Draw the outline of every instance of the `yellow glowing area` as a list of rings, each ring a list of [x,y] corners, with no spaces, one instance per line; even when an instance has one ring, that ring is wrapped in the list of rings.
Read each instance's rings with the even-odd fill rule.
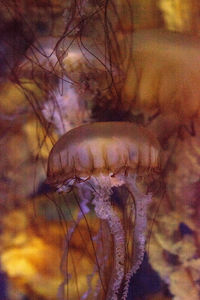
[[[8,251],[3,255],[2,256],[2,261],[3,265],[6,265],[5,271],[12,277],[20,276],[24,276],[28,279],[30,279],[36,272],[35,268],[26,260],[26,256],[27,254],[31,255],[30,254],[34,255],[36,253],[35,252],[32,248],[31,250],[33,251],[27,251],[27,249],[23,249],[21,252],[21,249],[13,249],[9,251]],[[28,253],[25,252],[30,252]]]
[[[1,86],[0,99],[0,104],[4,112],[9,113],[13,113],[18,109],[26,103],[26,101],[22,91],[21,92],[18,86],[14,84],[9,82],[4,85],[3,88]]]
[[[52,247],[39,238],[34,236],[28,237],[26,235],[26,241],[22,242],[21,245],[14,246],[2,253],[2,258],[1,256],[3,270],[7,273],[9,277],[15,281],[16,280],[20,283],[20,287],[23,291],[27,285],[30,285],[33,290],[37,293],[46,296],[51,297],[56,295],[58,286],[61,279],[59,272],[59,257],[57,257],[59,252],[57,248],[52,245]],[[22,237],[17,237],[18,240]]]
[[[34,82],[26,80],[26,81],[22,79],[19,85],[9,82],[5,83],[1,88],[0,95],[0,107],[3,109],[4,113],[19,113],[21,108],[26,107],[30,106],[29,105],[28,98],[32,95],[33,95],[38,98],[36,99],[41,99],[42,95],[42,92],[37,86]]]
[[[195,29],[195,25],[197,25],[198,18],[197,17],[197,13],[198,9],[197,5],[197,1],[191,0],[160,0],[159,2],[159,6],[163,14],[163,17],[165,21],[166,27],[167,29],[175,31],[184,32],[193,32]],[[196,26],[196,30],[198,29]]]
[[[63,282],[64,278],[60,267],[61,259],[64,248],[64,243],[65,237],[63,229],[59,222],[46,223],[42,218],[36,218],[36,223],[33,223],[30,206],[24,210],[19,209],[10,213],[9,216],[3,219],[4,233],[1,237],[1,247],[0,245],[2,271],[6,272],[12,283],[20,291],[27,294],[31,289],[37,297],[42,296],[49,300],[56,300],[59,286]],[[81,221],[79,225],[79,230],[75,231],[72,237],[71,244],[71,248],[68,254],[64,261],[63,268],[66,268],[69,275],[69,284],[65,286],[65,293],[70,295],[70,300],[77,300],[77,293],[83,295],[88,288],[88,284],[87,275],[94,272],[94,265],[95,257],[87,227],[85,222]],[[92,217],[88,217],[88,224],[93,224],[92,230],[96,232],[98,225],[97,221],[94,225]],[[91,285],[95,285],[98,280],[98,275],[95,275],[92,280]]]
[[[38,155],[44,158],[48,158],[48,156],[49,152],[52,147],[52,140],[50,136],[46,134],[45,130],[37,120],[31,120],[25,124],[24,129],[25,132],[27,136],[27,140],[29,144],[30,148],[32,152],[35,156]]]

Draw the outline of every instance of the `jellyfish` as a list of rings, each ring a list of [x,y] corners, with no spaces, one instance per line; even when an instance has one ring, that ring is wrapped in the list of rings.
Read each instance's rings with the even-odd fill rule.
[[[89,286],[88,289],[80,299],[104,299],[115,300],[119,299],[126,300],[131,277],[138,269],[143,259],[145,248],[145,234],[147,223],[147,208],[153,196],[149,193],[145,194],[144,190],[138,186],[137,178],[143,178],[148,175],[158,172],[160,168],[160,151],[158,142],[152,133],[145,128],[137,126],[136,124],[128,122],[97,122],[77,127],[71,130],[60,138],[51,150],[48,161],[47,178],[48,183],[55,187],[61,192],[66,192],[73,188],[77,189],[81,201],[80,203],[81,211],[77,218],[75,226],[69,231],[68,242],[70,242],[71,235],[81,218],[89,212],[89,201],[90,199],[96,215],[102,224],[101,229],[93,239],[97,244],[96,250],[99,281],[96,282],[95,286]],[[115,203],[115,198],[113,201],[113,190],[118,189],[125,193],[122,188],[126,188],[130,196],[121,203]],[[105,252],[113,249],[111,254],[112,262],[110,262]],[[109,244],[104,251],[101,249],[102,245],[103,233],[105,244]],[[94,276],[95,270],[90,276],[89,283]],[[111,269],[107,268],[110,263],[112,265]],[[109,275],[106,276],[106,270],[109,270]],[[107,234],[106,227],[107,226],[109,234]],[[102,227],[105,232],[102,233]]]
[[[199,76],[200,65],[199,60],[200,41],[199,37],[191,35],[159,29],[151,30],[139,30],[134,32],[132,36],[124,36],[124,43],[129,43],[133,46],[129,48],[129,59],[124,59],[126,78],[125,83],[122,89],[122,100],[126,102],[126,106],[134,110],[138,109],[151,114],[158,112],[165,114],[175,113],[180,122],[184,122],[198,117],[200,107],[199,96],[200,95]]]

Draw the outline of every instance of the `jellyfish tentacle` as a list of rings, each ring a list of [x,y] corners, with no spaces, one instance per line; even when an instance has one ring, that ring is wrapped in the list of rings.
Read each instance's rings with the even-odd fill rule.
[[[63,281],[59,284],[57,295],[59,300],[64,300],[65,298],[65,286],[69,284],[68,283],[71,277],[71,274],[66,271],[63,267],[68,256],[69,248],[70,241],[75,230],[75,229],[78,225],[83,217],[82,213],[79,212],[79,213],[74,223],[68,232],[65,241],[64,251],[63,253],[61,263],[61,272],[63,276]]]
[[[105,234],[105,226],[108,230],[108,226],[106,222],[102,220],[100,227],[101,227],[96,236],[94,236],[94,242],[95,240],[98,246],[97,249],[97,255],[100,267],[102,268],[99,271],[97,265],[94,266],[94,269],[92,273],[88,275],[88,287],[87,297],[82,299],[89,299],[88,296],[92,296],[94,297],[90,299],[100,299],[98,298],[102,291],[102,282],[99,278],[96,284],[95,283],[95,288],[92,287],[92,280],[95,275],[98,272],[102,272],[101,277],[104,272],[105,272],[106,266],[106,262],[108,262],[110,251],[111,250],[110,246],[110,242],[106,235]],[[106,236],[106,241],[105,239]]]
[[[89,213],[90,209],[87,205],[89,203],[89,199],[91,199],[92,190],[89,184],[86,185],[85,182],[89,179],[87,178],[81,182],[81,181],[76,184],[77,189],[79,197],[80,197],[81,201],[80,203],[81,211],[85,214]],[[92,295],[93,292],[92,281],[93,278],[98,269],[96,265],[95,264],[93,272],[87,275],[88,288],[81,298],[81,300],[89,299],[87,298]],[[95,297],[96,296],[97,298],[100,287],[100,283],[99,284],[99,289],[96,289],[97,294],[93,296]],[[98,239],[98,235],[96,238],[97,239]],[[95,237],[94,238],[93,240],[95,240]],[[100,280],[98,281],[100,282]],[[79,213],[80,215],[80,212]]]
[[[79,213],[85,214],[89,213],[90,210],[88,206],[89,202],[89,200],[90,200],[92,196],[91,195],[91,190],[87,187],[89,186],[84,185],[84,182],[77,184],[77,187],[78,195],[81,200],[81,202],[79,204],[81,208],[81,212]]]
[[[98,187],[98,192],[93,199],[93,203],[95,207],[95,211],[98,217],[103,220],[106,220],[109,226],[112,235],[114,240],[114,247],[115,257],[114,268],[108,293],[106,299],[111,300],[118,300],[118,294],[124,275],[125,251],[125,233],[122,225],[119,218],[113,209],[110,201],[110,197],[112,193],[111,188],[117,184],[115,181],[113,184],[111,176],[108,177],[101,174],[97,178],[93,178],[93,179]],[[118,185],[122,185],[122,182],[119,182]],[[98,186],[96,182],[96,181],[98,181]]]
[[[89,203],[89,199],[90,199],[88,196],[89,190],[86,189],[83,185],[79,184],[77,189],[79,197],[80,197],[81,201],[79,204],[81,209],[78,213],[78,214],[73,224],[70,228],[67,234],[65,241],[65,245],[63,254],[61,262],[61,272],[63,276],[63,280],[60,284],[58,288],[58,294],[57,292],[58,299],[62,300],[65,299],[65,287],[68,283],[70,279],[71,275],[64,270],[63,267],[64,264],[68,255],[69,245],[71,239],[74,232],[76,228],[83,218],[84,214],[86,215],[90,210],[88,206],[86,205]],[[68,182],[60,187],[58,191],[64,192],[62,191],[67,191],[73,186],[75,186],[75,180],[73,179]]]
[[[73,178],[68,180],[63,184],[63,183],[58,185],[57,188],[57,192],[60,193],[66,192],[66,193],[71,191],[72,188],[75,182],[75,179]]]
[[[130,192],[134,197],[135,203],[135,209],[133,209],[135,214],[134,240],[133,255],[133,263],[132,267],[128,273],[126,274],[125,281],[125,286],[123,292],[122,300],[126,300],[128,295],[128,290],[131,277],[136,273],[140,266],[142,262],[144,257],[145,249],[146,236],[145,236],[147,224],[147,209],[152,199],[152,195],[150,193],[146,195],[142,193],[139,189],[136,184],[136,175],[132,176],[128,176],[126,179],[126,184]]]

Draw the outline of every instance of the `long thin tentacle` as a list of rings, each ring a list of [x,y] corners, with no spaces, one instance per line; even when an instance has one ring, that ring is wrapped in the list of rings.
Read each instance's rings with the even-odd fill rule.
[[[135,203],[135,212],[134,210],[135,216],[134,238],[133,259],[133,264],[131,270],[126,274],[125,283],[122,300],[126,300],[128,295],[128,290],[131,277],[136,273],[142,263],[145,251],[145,246],[146,238],[145,234],[147,225],[147,210],[148,206],[151,201],[152,197],[151,194],[146,194],[148,195],[143,194],[138,188],[136,184],[136,175],[131,177],[129,175],[126,180],[126,184],[130,192],[134,197]]]

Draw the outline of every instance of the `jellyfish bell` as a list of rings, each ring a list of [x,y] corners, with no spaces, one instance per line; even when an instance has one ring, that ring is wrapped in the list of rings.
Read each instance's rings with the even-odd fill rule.
[[[155,137],[146,129],[129,122],[97,122],[91,124],[85,125],[75,128],[61,137],[51,151],[50,156],[49,154],[47,177],[50,184],[57,185],[63,183],[69,179],[95,175],[100,173],[105,174],[111,173],[114,174],[120,173],[122,169],[127,171],[136,170],[141,173],[143,171],[154,169],[158,167],[158,151],[159,147]]]
[[[112,239],[114,255],[114,261],[112,264],[112,275],[110,280],[103,281],[104,289],[97,288],[100,283],[96,284],[93,290],[88,288],[88,299],[117,299],[120,293],[122,300],[127,298],[129,282],[132,274],[136,272],[142,261],[145,249],[146,211],[151,198],[150,194],[146,195],[137,187],[136,180],[137,174],[149,174],[158,170],[160,166],[160,158],[159,145],[155,137],[146,129],[129,122],[98,122],[81,126],[73,129],[61,137],[54,146],[50,153],[48,161],[47,180],[49,184],[57,187],[59,191],[67,191],[72,187],[76,187],[79,192],[80,197],[84,207],[83,211],[87,213],[89,210],[87,206],[89,193],[93,194],[92,202],[97,217],[108,225]],[[120,209],[111,204],[112,187],[126,186],[129,192],[134,198],[134,202],[126,203],[122,213],[119,212]],[[98,265],[100,266],[99,277],[106,271],[107,258],[97,255]],[[134,222],[134,229],[128,229]],[[100,237],[97,241],[100,245],[102,241]],[[126,219],[126,227],[130,221],[130,225],[126,228],[124,224]],[[130,231],[128,235],[126,231]],[[131,219],[135,217],[134,221]]]
[[[200,105],[199,99],[200,91],[199,81],[200,77],[200,64],[199,60],[200,46],[200,38],[191,35],[168,31],[160,29],[153,30],[139,30],[134,32],[132,36],[125,36],[125,43],[131,43],[132,47],[129,47],[131,53],[129,53],[129,65],[124,86],[122,89],[122,99],[126,100],[126,104],[135,109],[140,109],[149,112],[156,110],[162,113],[167,114],[175,112],[178,118],[183,121],[197,117],[199,113]]]

